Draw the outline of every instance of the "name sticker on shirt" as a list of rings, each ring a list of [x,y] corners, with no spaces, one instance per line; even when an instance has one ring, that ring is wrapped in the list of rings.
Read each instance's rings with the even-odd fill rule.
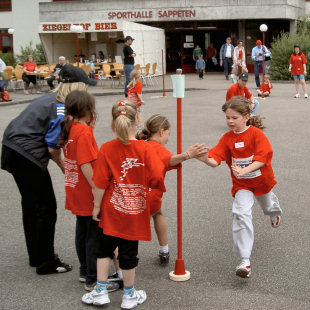
[[[244,142],[237,142],[239,143],[235,143],[235,148],[240,148],[244,147]]]
[[[251,156],[247,158],[233,158],[232,156],[232,165],[236,164],[238,167],[243,168],[247,167],[248,166],[252,163],[252,158],[253,160],[254,155]],[[243,175],[245,176],[238,177],[234,171],[233,172],[234,176],[238,179],[250,179],[258,177],[262,175],[261,171],[262,170],[258,169]]]

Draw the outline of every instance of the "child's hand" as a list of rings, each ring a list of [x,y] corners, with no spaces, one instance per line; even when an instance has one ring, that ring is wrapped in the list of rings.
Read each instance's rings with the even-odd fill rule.
[[[92,214],[92,216],[93,220],[99,222],[100,220],[99,216],[100,214],[100,207],[94,207]]]
[[[195,157],[197,159],[205,163],[206,163],[206,162],[208,158],[208,154],[209,148],[206,148],[206,153],[203,154]]]
[[[141,100],[141,105],[145,105],[145,101]]]
[[[235,173],[236,177],[240,177],[244,176],[247,172],[246,173],[245,168],[242,168],[236,165],[236,163],[233,163],[231,167],[232,169]]]
[[[208,153],[208,148],[204,145],[206,144],[195,144],[188,148],[186,152],[189,156],[191,158],[197,158],[195,157],[200,156]]]

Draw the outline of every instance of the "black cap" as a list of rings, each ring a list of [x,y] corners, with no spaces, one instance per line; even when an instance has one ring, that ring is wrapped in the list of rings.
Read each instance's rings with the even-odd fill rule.
[[[239,79],[244,81],[248,81],[248,74],[246,73],[242,73],[239,75]]]
[[[294,48],[298,47],[299,49],[300,47],[300,45],[298,44],[294,44]]]
[[[89,85],[95,86],[97,83],[97,81],[93,79],[90,79],[82,69],[71,65],[65,65],[61,70],[59,74],[61,82],[66,83],[82,82]]]
[[[132,40],[130,41],[136,40],[130,36],[126,36],[125,41]]]

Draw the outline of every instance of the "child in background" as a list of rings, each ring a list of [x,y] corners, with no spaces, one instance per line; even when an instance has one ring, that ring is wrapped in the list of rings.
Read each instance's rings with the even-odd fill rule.
[[[65,103],[66,118],[62,123],[62,134],[60,143],[64,153],[65,182],[66,200],[65,208],[73,213],[76,217],[76,232],[75,241],[76,249],[80,264],[80,282],[85,282],[85,289],[91,291],[96,283],[97,276],[96,271],[96,263],[95,244],[98,231],[98,223],[92,219],[93,203],[93,196],[94,184],[92,180],[94,164],[97,158],[98,148],[93,132],[95,121],[95,100],[92,95],[84,91],[76,91],[71,92],[66,98]],[[109,290],[113,291],[119,288],[118,282],[109,283]]]
[[[135,134],[140,121],[140,116],[136,105],[122,101],[112,107],[112,129],[116,133],[117,139],[104,143],[100,149],[94,172],[93,180],[95,185],[93,219],[100,222],[99,225],[102,229],[102,233],[98,234],[97,243],[97,285],[93,291],[84,295],[81,300],[87,304],[102,305],[110,303],[107,288],[110,262],[114,255],[114,251],[118,246],[118,260],[123,273],[124,281],[124,294],[122,300],[121,309],[131,309],[144,302],[147,297],[144,290],[136,291],[134,287],[135,269],[138,264],[138,240],[151,241],[150,214],[148,203],[149,188],[165,191],[165,188],[162,175],[163,165],[149,143],[135,139]]]
[[[273,153],[271,146],[267,138],[262,131],[263,127],[261,119],[258,116],[250,117],[251,112],[248,101],[243,97],[238,96],[232,98],[221,107],[226,116],[226,123],[230,130],[220,140],[217,145],[210,150],[208,154],[201,157],[200,160],[204,161],[208,166],[215,167],[220,165],[221,161],[225,161],[231,170],[231,175],[233,184],[232,193],[234,200],[232,208],[233,218],[232,230],[233,234],[233,251],[239,253],[242,260],[240,264],[236,269],[236,275],[243,278],[249,278],[251,274],[251,269],[250,258],[254,240],[254,233],[252,221],[252,209],[254,202],[254,196],[259,203],[265,215],[270,215],[271,226],[276,229],[279,225],[282,212],[278,199],[272,190],[276,182],[271,164]]]
[[[259,90],[257,90],[258,96],[262,96],[263,92],[265,97],[269,96],[273,87],[272,83],[270,81],[270,76],[266,74],[265,76],[264,74],[264,80]]]
[[[167,118],[158,114],[155,114],[146,121],[144,127],[136,136],[138,140],[146,140],[153,148],[164,165],[165,169],[163,172],[163,179],[165,176],[166,172],[172,169],[176,169],[180,163],[184,161],[206,153],[204,145],[200,145],[196,144],[188,148],[188,150],[182,154],[178,154],[174,155],[166,149],[164,145],[168,142],[171,126]],[[166,265],[169,261],[169,249],[167,241],[167,227],[165,218],[161,208],[163,191],[156,189],[152,189],[149,196],[150,208],[150,212],[154,221],[154,225],[159,244],[159,248],[158,255],[161,263]]]
[[[139,110],[141,106],[141,105],[145,103],[142,98],[142,88],[143,86],[140,80],[141,76],[141,75],[140,71],[136,70],[133,70],[130,75],[131,79],[131,80],[127,87],[128,89],[128,94],[127,99],[129,100],[136,105]]]
[[[198,70],[199,79],[203,79],[203,76],[206,64],[203,58],[203,55],[199,55],[197,61],[196,59],[195,69]]]

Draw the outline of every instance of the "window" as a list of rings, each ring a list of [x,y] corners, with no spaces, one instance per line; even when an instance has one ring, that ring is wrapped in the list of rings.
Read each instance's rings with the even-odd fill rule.
[[[0,11],[12,11],[12,9],[11,0],[7,1],[0,1]]]

